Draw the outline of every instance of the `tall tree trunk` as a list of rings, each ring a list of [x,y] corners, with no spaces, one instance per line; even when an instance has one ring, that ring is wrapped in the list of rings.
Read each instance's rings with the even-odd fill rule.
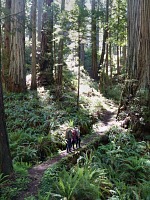
[[[116,48],[117,56],[117,77],[120,73],[120,63],[119,65],[120,61],[119,51],[119,47],[118,44]]]
[[[124,45],[123,48],[122,52],[123,50],[123,62],[122,63],[124,68],[126,65],[127,54],[126,49],[126,45]]]
[[[78,83],[77,98],[77,110],[79,110],[80,93],[80,73],[82,60],[81,59],[82,57],[80,56],[84,55],[82,53],[84,52],[80,50],[83,46],[81,42],[83,37],[83,33],[81,32],[81,28],[82,28],[84,21],[83,23],[84,19],[80,16],[82,16],[82,9],[84,8],[85,4],[85,0],[79,0],[78,3],[79,12],[78,21],[78,38],[77,43],[78,47],[77,45],[78,51]],[[82,49],[83,50],[84,50],[84,48]]]
[[[9,78],[9,91],[18,92],[22,92],[26,90],[26,80],[25,61],[25,0],[14,0],[16,1],[12,1],[11,12],[12,16],[13,14],[13,19],[11,22],[11,55],[10,59]]]
[[[80,75],[81,61],[81,57],[80,59],[81,53],[80,55],[81,50],[81,46],[80,39],[81,41],[80,34],[80,20],[78,23],[78,83],[77,98],[77,109],[79,112],[79,107],[80,93]]]
[[[31,6],[29,17],[30,19],[28,32],[29,34],[29,40],[33,39],[32,38],[32,15],[33,11],[34,7],[33,9],[33,3]]]
[[[32,16],[32,70],[31,85],[31,90],[36,90],[37,88],[36,73],[36,14],[37,0],[32,0],[32,5],[33,9]]]
[[[119,49],[119,45],[117,44],[117,75],[120,75],[120,58]],[[117,26],[118,24],[117,35],[117,43],[120,43],[119,42],[119,30],[120,20],[118,15],[118,20],[117,24],[118,22]],[[119,6],[119,5],[118,4],[118,6]]]
[[[38,40],[40,43],[41,39],[41,35],[42,21],[42,10],[43,4],[43,0],[38,0]]]
[[[42,85],[47,85],[52,84],[54,83],[53,72],[54,59],[53,56],[53,5],[52,7],[53,0],[46,0],[45,3],[46,8],[46,12],[44,13],[43,14],[43,19],[42,26],[43,32],[42,30],[41,47],[40,63],[40,67],[39,84]]]
[[[64,36],[63,25],[61,27],[61,36],[58,48],[59,48],[58,59],[58,69],[57,84],[59,88],[57,89],[60,90],[62,89],[62,76],[63,62],[64,64],[63,57],[63,48],[64,44],[63,42],[64,38],[63,38]],[[62,0],[61,5],[61,13],[63,16],[63,13],[65,9],[65,0]],[[63,22],[61,23],[63,24]]]
[[[113,63],[112,58],[112,46],[110,42],[109,47],[109,52],[110,62],[109,66],[110,64],[110,75],[111,81],[112,83],[113,70],[112,61]]]
[[[104,59],[106,47],[106,42],[108,38],[108,24],[109,10],[109,0],[106,0],[106,18],[105,16],[106,20],[105,18],[105,24],[103,36],[102,51],[101,53],[99,65],[100,67],[101,68],[104,62]]]
[[[134,1],[132,0],[128,0],[128,58],[127,62],[128,70],[128,74],[130,79],[137,79],[136,86],[134,89],[134,94],[136,93],[137,89],[141,86],[149,88],[150,84],[150,45],[149,41],[150,35],[150,27],[147,23],[150,19],[150,1],[148,0],[138,0]]]
[[[108,77],[108,71],[109,59],[108,60],[109,56],[109,44],[107,42],[106,47],[106,57],[105,62],[106,74]]]
[[[8,86],[9,71],[10,57],[10,37],[11,25],[10,21],[11,23],[11,15],[10,17],[11,9],[11,0],[6,0],[5,8],[6,8],[5,20],[4,27],[4,44],[2,60],[3,63],[2,68],[2,81],[4,84],[5,89],[7,90]]]
[[[1,34],[1,19],[0,22],[0,173],[5,174],[3,175],[8,175],[13,171],[11,155],[10,156],[10,151],[9,147],[8,138],[6,130],[6,126],[4,114],[3,94],[2,88],[1,71],[1,43],[2,39]],[[0,12],[0,20],[1,18],[1,10]],[[1,0],[0,1],[0,9],[1,7]]]
[[[125,99],[130,95],[133,97],[136,96],[138,89],[144,89],[144,88],[148,91],[150,91],[150,44],[149,40],[150,36],[150,25],[146,23],[149,22],[150,18],[150,1],[148,0],[133,0],[128,0],[128,49],[127,66],[127,70],[129,81],[126,81],[126,84],[123,92],[122,93],[120,104],[118,111],[117,118],[120,112],[120,108],[123,104]],[[146,97],[141,97],[144,98]]]
[[[97,46],[96,41],[97,43],[97,38],[96,23],[96,4],[95,0],[92,0],[92,21],[91,30],[92,28],[91,32],[92,36],[91,34],[92,39],[91,37],[92,45],[92,77],[95,79],[99,78],[98,77],[98,73],[97,58]]]
[[[80,53],[81,65],[85,66],[84,65],[84,61],[85,55],[84,47],[84,43],[81,43],[80,46]]]

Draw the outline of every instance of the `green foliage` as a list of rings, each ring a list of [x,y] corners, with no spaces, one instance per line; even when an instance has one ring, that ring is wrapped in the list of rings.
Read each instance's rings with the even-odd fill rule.
[[[98,149],[93,152],[90,150],[80,156],[75,166],[69,170],[66,169],[66,162],[62,163],[62,165],[57,165],[53,168],[48,169],[45,174],[42,181],[40,195],[40,199],[47,195],[47,199],[68,199],[72,200],[76,199],[89,200],[101,199],[118,200],[131,199],[129,200],[142,199],[149,199],[150,194],[149,190],[150,182],[149,183],[150,175],[150,168],[148,144],[144,141],[136,141],[133,135],[128,132],[123,132],[122,129],[117,129],[116,127],[112,127],[108,133],[110,142],[108,144],[99,146]]]
[[[46,159],[46,157],[50,157],[60,149],[62,150],[65,149],[65,144],[64,131],[59,130],[60,126],[61,125],[72,121],[72,126],[79,124],[83,127],[82,132],[86,134],[90,132],[91,128],[91,122],[88,110],[80,109],[80,111],[77,111],[76,102],[76,96],[74,92],[70,87],[75,87],[72,81],[74,77],[70,72],[66,70],[65,74],[64,81],[66,81],[65,86],[67,88],[64,92],[63,100],[59,102],[55,102],[55,99],[53,100],[55,93],[54,87],[44,93],[45,97],[41,92],[30,92],[17,94],[13,93],[5,93],[4,96],[5,109],[6,123],[9,136],[10,144],[10,148],[12,157],[15,162],[25,162],[34,164],[42,160],[42,161]]]
[[[112,129],[114,130],[110,130],[110,142],[108,145],[104,146],[100,146],[98,150],[96,156],[97,160],[98,156],[101,161],[101,165],[106,168],[107,168],[109,178],[114,185],[114,190],[116,194],[113,196],[120,199],[144,199],[144,195],[142,195],[142,191],[140,194],[138,191],[141,191],[141,184],[145,182],[145,186],[143,190],[142,188],[143,193],[147,195],[147,192],[144,192],[145,190],[147,191],[147,186],[149,183],[150,173],[149,164],[148,159],[149,161],[149,155],[147,151],[147,143],[143,141],[144,142],[137,142],[134,137],[134,136],[129,133],[123,133],[119,131],[116,130],[118,129]]]
[[[0,190],[4,184],[7,183],[7,176],[4,176],[4,174],[0,173]]]
[[[68,171],[63,167],[59,166],[52,168],[48,169],[43,179],[42,184],[42,189],[40,195],[40,197],[45,196],[45,194],[48,194],[49,198],[47,199],[60,199],[65,198],[69,200],[76,199],[81,200],[79,199],[86,200],[93,200],[98,199],[105,193],[109,192],[108,188],[112,187],[106,177],[106,174],[103,169],[96,168],[92,163],[92,158],[93,156],[88,157],[88,154],[83,154],[78,160],[78,164],[70,170]]]
[[[122,86],[120,84],[116,84],[118,85],[115,85],[107,87],[107,90],[104,91],[104,94],[107,98],[115,100],[118,104],[120,100],[121,90],[122,92]]]
[[[13,165],[14,170],[17,174],[26,175],[28,174],[28,169],[31,168],[31,164],[24,162],[14,162]]]
[[[126,28],[127,24],[127,20],[126,16],[127,10],[126,11],[127,5],[125,4],[127,4],[126,0],[120,1],[121,0],[117,0],[115,4],[110,5],[112,10],[111,13],[111,15],[109,19],[109,29],[111,33],[111,38],[109,38],[110,42],[113,44],[120,46],[124,46],[126,43],[127,33]],[[119,19],[119,23],[118,21]]]
[[[0,178],[0,199],[3,200],[12,199],[16,199],[16,197],[19,193],[19,191],[20,191],[27,188],[27,184],[29,183],[29,180],[27,176],[27,168],[30,166],[27,164],[22,163],[22,167],[19,162],[18,166],[16,162],[14,165],[14,169],[16,173],[15,176],[9,178],[9,179],[6,177],[3,178],[1,183],[1,175]]]

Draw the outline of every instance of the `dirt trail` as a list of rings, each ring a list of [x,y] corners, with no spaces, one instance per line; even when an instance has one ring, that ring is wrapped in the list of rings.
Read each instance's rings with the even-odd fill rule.
[[[66,153],[66,150],[62,151],[61,151],[59,155],[44,162],[40,164],[33,167],[34,168],[29,169],[29,174],[30,182],[28,185],[27,189],[20,194],[16,199],[17,200],[22,200],[27,197],[32,196],[36,196],[38,193],[39,185],[43,175],[45,171],[46,170],[54,164],[58,162],[63,158],[69,155],[71,155]],[[107,110],[106,110],[103,116],[103,120],[99,120],[95,125],[95,127],[93,127],[95,130],[95,136],[102,135],[106,133],[104,132],[110,128],[110,127],[114,125],[118,125],[119,127],[119,122],[116,122],[115,118],[117,110],[114,106],[112,110],[113,111]],[[81,146],[85,146],[83,145],[87,144],[88,138],[86,137],[87,138],[82,138],[81,145]],[[90,135],[89,141],[91,142],[91,137]],[[70,153],[72,154],[76,153],[74,152]],[[79,149],[78,150],[79,152]]]
[[[87,102],[87,106],[83,105],[85,109],[90,110],[91,110],[91,114],[95,112],[95,107],[98,111],[99,110],[103,109],[100,114],[101,116],[93,126],[93,131],[95,136],[104,135],[107,130],[111,127],[115,125],[120,126],[119,122],[116,122],[117,105],[115,105],[112,101],[107,99],[101,95],[99,91],[98,91],[92,87],[93,83],[93,82],[90,78],[84,71],[85,70],[81,70],[80,91],[80,97],[82,97],[86,98]],[[18,200],[22,200],[26,197],[32,196],[36,196],[38,193],[39,185],[43,175],[46,170],[54,164],[58,162],[63,158],[68,156],[65,149],[64,151],[61,151],[59,155],[29,169],[29,174],[30,182],[28,185],[26,190],[21,192],[19,196],[15,199]],[[78,73],[78,68],[74,65],[68,61],[67,65],[70,66],[70,70],[75,74],[77,75]],[[81,146],[83,146],[89,142],[91,142],[91,137],[90,135],[88,139],[87,135],[85,138],[83,137],[81,142]],[[94,139],[93,134],[92,137]],[[72,154],[74,153],[73,151]]]

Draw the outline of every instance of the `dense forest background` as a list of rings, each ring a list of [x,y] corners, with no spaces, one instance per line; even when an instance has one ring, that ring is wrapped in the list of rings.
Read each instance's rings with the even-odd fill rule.
[[[81,156],[75,168],[67,167],[60,171],[60,166],[49,170],[43,179],[39,199],[45,197],[49,199],[61,199],[65,198],[68,200],[81,199],[150,199],[149,187],[150,189],[149,174],[149,153],[150,145],[149,141],[150,125],[150,45],[149,41],[150,35],[150,4],[149,0],[31,0],[0,0],[0,194],[3,199],[14,199],[18,194],[17,188],[21,185],[21,190],[29,181],[27,177],[27,169],[54,156],[65,149],[66,145],[64,136],[66,128],[80,125],[82,137],[87,136],[91,138],[94,133],[96,124],[110,117],[116,108],[116,121],[121,121],[122,129],[112,126],[106,135],[109,135],[109,143],[98,147],[95,153],[85,154]],[[79,190],[71,185],[71,181],[75,182],[76,186],[79,186]],[[111,104],[111,110],[107,110],[106,104]],[[17,186],[12,186],[12,179]],[[117,177],[122,177],[121,181]],[[97,188],[95,183],[99,183]]]

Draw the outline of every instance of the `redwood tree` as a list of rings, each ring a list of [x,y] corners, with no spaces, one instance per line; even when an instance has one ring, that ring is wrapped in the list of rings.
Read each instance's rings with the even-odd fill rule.
[[[5,174],[3,175],[8,175],[13,171],[12,162],[10,154],[8,139],[7,133],[6,131],[6,127],[4,115],[4,111],[3,96],[2,86],[1,73],[1,40],[2,42],[1,35],[1,20],[0,23],[0,173]],[[0,1],[0,9],[1,7],[1,0]],[[0,16],[1,18],[1,14],[0,12]]]
[[[11,47],[10,52],[11,50],[10,57],[9,77],[8,83],[9,81],[9,88],[8,86],[9,91],[18,92],[22,92],[26,90],[26,81],[25,62],[25,0],[14,0],[16,1],[12,1],[11,8],[11,13],[12,17],[11,24]]]
[[[42,27],[41,46],[40,62],[40,68],[39,83],[40,85],[44,85],[53,84],[54,80],[53,75],[53,67],[54,63],[53,56],[53,4],[52,6],[53,0],[45,0],[44,3],[46,9],[44,13],[43,14]]]
[[[150,0],[138,0],[134,1],[132,0],[128,0],[128,52],[127,67],[127,71],[128,79],[126,80],[126,84],[122,93],[120,104],[118,111],[117,117],[123,106],[127,109],[131,116],[133,130],[136,132],[141,128],[143,133],[145,127],[150,127],[150,123],[148,122],[150,105],[149,106],[150,100],[149,102],[150,92],[150,44],[149,40],[150,36]],[[145,126],[141,126],[140,119],[140,115],[144,117],[144,109],[147,114],[145,122]],[[133,100],[130,103],[125,100]],[[135,124],[135,118],[137,121]],[[144,91],[144,96],[143,94]],[[138,104],[137,102],[138,99]]]
[[[58,59],[58,68],[57,83],[60,88],[62,85],[62,77],[63,61],[63,51],[64,41],[63,43],[64,37],[63,39],[64,35],[63,27],[63,23],[64,19],[63,21],[63,16],[62,15],[61,29],[60,37],[61,37],[59,42],[59,46]],[[65,14],[64,13],[65,9],[65,0],[62,0],[61,5],[61,15]]]
[[[36,14],[37,0],[32,0],[32,8],[33,6],[32,15],[32,70],[31,85],[31,89],[33,90],[37,89],[36,73]]]
[[[92,0],[92,20],[91,29],[91,33],[92,39],[91,37],[92,45],[92,77],[95,79],[99,78],[98,77],[98,73],[97,58],[97,43],[96,45],[97,39],[97,33],[96,28],[97,30],[96,25],[97,20],[96,17],[96,1],[94,0]]]
[[[10,21],[11,23],[11,14],[10,16],[11,10],[11,0],[6,0],[5,5],[5,10],[6,8],[5,14],[4,31],[4,42],[2,61],[3,59],[2,63],[3,61],[2,70],[3,84],[5,87],[7,91],[8,88],[8,84],[9,72],[10,56],[10,37],[11,25]]]
[[[150,35],[150,24],[148,23],[150,20],[150,1],[148,0],[138,0],[134,1],[132,0],[128,0],[128,58],[127,62],[128,70],[128,75],[129,79],[133,79],[136,80],[133,90],[133,95],[135,95],[137,91],[138,88],[143,87],[149,88],[150,84],[150,45],[149,41]]]
[[[41,39],[41,34],[42,20],[42,14],[43,8],[42,10],[43,4],[43,0],[38,0],[37,5],[38,3],[38,19],[37,23],[38,27],[38,40],[40,43]]]

